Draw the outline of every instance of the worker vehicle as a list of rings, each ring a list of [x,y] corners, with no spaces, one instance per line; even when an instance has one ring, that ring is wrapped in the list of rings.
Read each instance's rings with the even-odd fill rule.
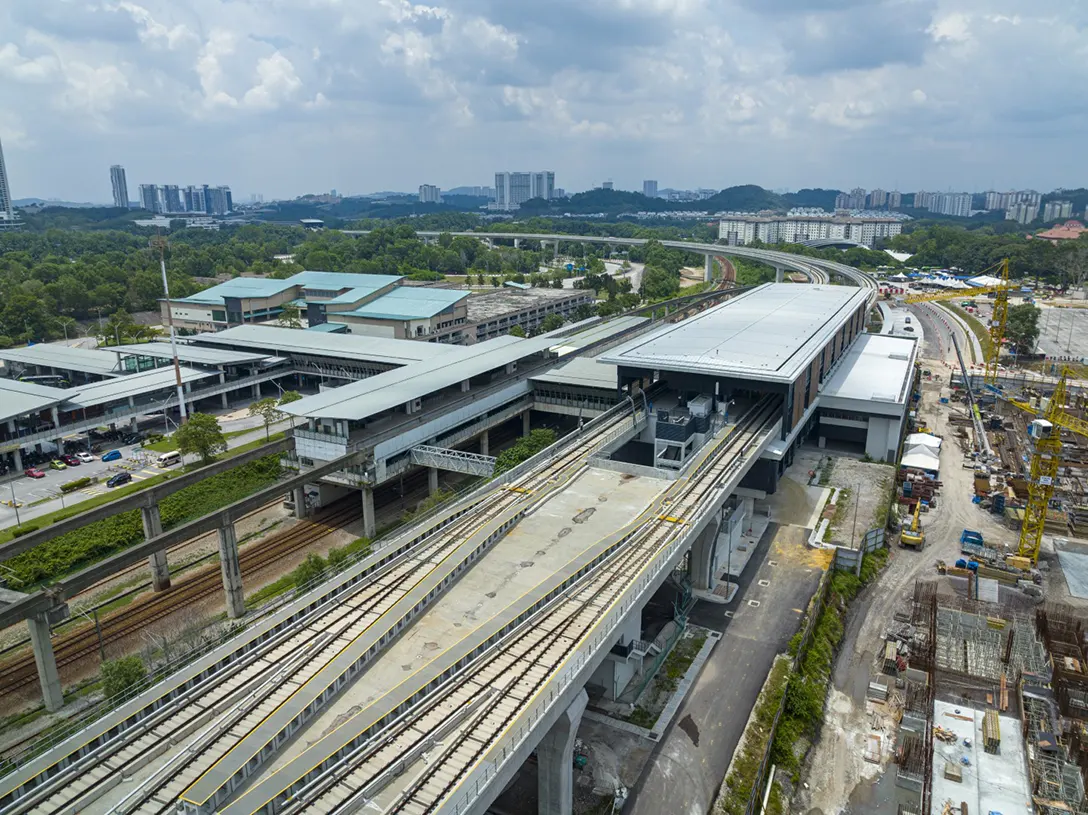
[[[925,534],[922,528],[920,518],[920,514],[922,502],[920,500],[916,502],[910,525],[901,532],[900,539],[900,546],[914,548],[919,550],[923,548],[925,543]]]
[[[181,453],[178,451],[171,451],[160,455],[157,460],[158,467],[168,467],[180,463],[182,459]]]

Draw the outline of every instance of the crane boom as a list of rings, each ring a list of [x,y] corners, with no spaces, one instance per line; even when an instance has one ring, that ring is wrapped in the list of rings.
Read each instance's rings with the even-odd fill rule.
[[[962,377],[964,382],[968,411],[971,417],[975,432],[976,440],[976,448],[979,454],[989,460],[993,454],[986,435],[980,412],[975,400],[964,358],[956,334],[952,332],[952,340],[959,363]]]

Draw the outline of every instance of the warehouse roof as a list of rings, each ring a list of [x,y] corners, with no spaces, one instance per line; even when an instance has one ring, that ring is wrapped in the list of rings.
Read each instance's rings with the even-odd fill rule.
[[[245,278],[239,277],[184,298],[171,298],[171,303],[188,303],[222,305],[225,297],[234,297],[246,299],[271,297],[294,288],[295,284],[285,279]]]
[[[376,275],[314,271],[303,271],[285,279],[239,277],[184,298],[174,298],[172,302],[212,304],[223,304],[225,297],[237,297],[245,299],[270,297],[297,288],[304,289],[340,291],[349,290],[328,302],[353,303],[380,289],[397,283],[401,277],[392,275]]]
[[[25,415],[39,412],[62,402],[75,391],[42,386],[38,384],[9,379],[0,378],[0,421],[4,421]]]
[[[397,365],[403,365],[438,356],[450,357],[465,351],[464,347],[432,343],[353,335],[343,335],[262,325],[243,325],[219,332],[200,334],[190,340],[201,347],[210,345],[243,348],[280,354],[300,354]]]
[[[887,402],[897,404],[905,404],[912,380],[912,371],[916,350],[916,340],[876,334],[863,334],[855,342],[821,390],[822,398],[850,399],[871,402]]]
[[[67,391],[67,397],[61,406],[61,410],[75,410],[144,395],[173,387],[176,382],[174,368],[165,367],[86,385]],[[218,377],[218,372],[181,367],[182,383]]]
[[[118,368],[118,360],[114,355],[106,351],[82,348],[52,343],[41,343],[28,346],[16,347],[0,350],[0,359],[27,365],[34,365],[69,371],[75,371],[104,376],[117,376],[122,373]]]
[[[854,287],[823,285],[767,284],[735,297],[692,318],[663,326],[600,356],[601,361],[624,366],[778,382],[792,382],[866,300],[868,292]]]
[[[456,347],[466,355],[430,357],[423,361],[323,392],[283,406],[281,410],[296,416],[343,419],[358,421],[408,403],[482,374],[547,350],[555,341],[553,337],[543,336],[531,339],[502,337],[467,347]],[[421,344],[426,351],[455,346]]]
[[[225,349],[211,348],[179,343],[177,347],[177,353],[180,361],[200,364],[217,365],[251,363],[255,364],[269,360],[270,356],[266,354],[255,354]],[[173,355],[170,343],[141,343],[109,348],[120,356],[144,356],[161,359],[172,359]]]
[[[455,305],[469,296],[469,292],[460,290],[408,287],[398,287],[353,311],[340,313],[332,316],[347,316],[376,319],[397,319],[402,320],[427,319],[452,309]]]

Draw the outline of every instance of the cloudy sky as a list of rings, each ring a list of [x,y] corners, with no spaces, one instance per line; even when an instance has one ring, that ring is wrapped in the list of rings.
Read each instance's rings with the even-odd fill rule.
[[[239,201],[254,193],[280,198],[335,188],[344,193],[490,183],[496,169],[556,169],[558,185],[574,191],[611,178],[618,188],[638,188],[643,178],[657,178],[662,186],[715,188],[751,182],[771,188],[879,186],[904,190],[1079,186],[1085,179],[1088,109],[1088,3],[1083,0],[758,0],[434,0],[428,6],[403,0],[6,0],[0,4],[0,132],[14,196],[109,201],[109,164],[125,165],[133,199],[139,182],[231,184]]]

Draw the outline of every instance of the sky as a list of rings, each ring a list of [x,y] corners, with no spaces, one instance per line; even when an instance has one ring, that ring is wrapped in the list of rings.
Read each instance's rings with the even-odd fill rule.
[[[341,194],[492,183],[495,170],[555,169],[557,186],[578,191],[611,179],[619,189],[638,189],[647,177],[664,187],[713,189],[751,182],[771,189],[808,187],[961,190],[1085,186],[1088,109],[1088,3],[1083,0],[492,0],[436,0],[427,5],[401,0],[9,0],[0,4],[0,134],[13,196],[109,202],[109,165],[124,165],[133,200],[139,183],[229,184],[240,202],[257,192],[269,199],[337,189]]]

